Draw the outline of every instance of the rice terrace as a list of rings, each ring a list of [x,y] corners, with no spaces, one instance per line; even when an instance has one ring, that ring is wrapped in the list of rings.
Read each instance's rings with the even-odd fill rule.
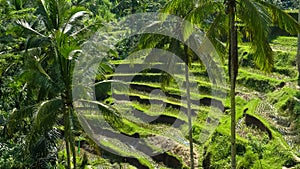
[[[300,2],[295,0],[102,0],[0,0],[0,149],[0,169],[69,169],[73,168],[86,169],[110,168],[131,169],[194,169],[198,168],[209,169],[300,169]]]

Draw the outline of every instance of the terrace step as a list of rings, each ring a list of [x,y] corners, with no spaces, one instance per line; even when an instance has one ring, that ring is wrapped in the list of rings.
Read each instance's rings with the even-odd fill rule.
[[[135,115],[134,116],[139,118],[143,121],[145,122],[149,122],[151,124],[165,124],[172,125],[177,128],[186,123],[182,120],[175,117],[170,116],[166,115],[162,114],[164,115],[154,116],[148,115],[141,111],[135,109],[131,112]]]
[[[131,147],[135,150],[149,156],[150,157],[157,163],[163,162],[167,167],[174,168],[182,168],[183,165],[180,160],[176,158],[176,157],[169,153],[163,152],[157,152],[157,150],[152,149],[146,142],[147,138],[140,138],[139,133],[129,134],[123,132],[117,133],[113,131],[107,129],[103,129],[102,127],[93,122],[93,118],[89,120],[89,124],[96,124],[91,126],[93,129],[93,134],[102,137],[113,138],[118,140],[124,144],[125,144]],[[122,161],[127,162],[134,166],[138,168],[150,168],[147,166],[143,165],[139,162],[138,158],[134,157],[130,156],[132,157],[122,157]],[[113,154],[117,156],[118,152],[115,152],[115,150],[110,150],[107,152],[112,152]],[[160,148],[160,145],[154,145],[157,146]]]
[[[184,106],[180,105],[180,103],[177,104],[173,102],[167,102],[165,103],[165,101],[158,99],[151,99],[141,98],[141,96],[131,95],[127,96],[126,94],[115,94],[114,93],[113,98],[119,101],[125,100],[136,101],[140,103],[149,105],[152,104],[164,104],[168,107],[176,109],[181,110],[184,112],[187,112],[187,108]],[[205,97],[198,100],[194,100],[194,99],[191,100],[191,104],[202,106],[214,107],[219,109],[220,111],[224,112],[225,110],[226,109],[221,101],[213,98],[212,98]],[[192,115],[196,115],[197,109],[192,108],[191,113],[192,111]]]
[[[119,72],[124,73],[137,73],[141,72],[154,73],[160,73],[164,70],[166,70],[166,66],[168,66],[164,63],[159,62],[157,63],[148,64],[142,63],[112,63],[114,64],[116,68],[116,72],[119,73]],[[184,72],[184,68],[183,64],[175,64],[170,71],[174,72],[174,70],[182,70],[182,72]]]
[[[157,89],[161,90],[161,87],[159,86],[153,86],[145,84],[134,83],[130,83],[130,88],[136,90],[145,92],[149,93],[154,90]],[[199,95],[200,94],[212,94],[212,92],[217,96],[226,96],[226,91],[221,90],[212,90],[212,88],[208,86],[204,85],[200,85],[198,84]],[[183,95],[185,95],[185,92],[181,92],[180,90],[176,91],[176,93],[172,93],[172,91],[170,91],[167,89],[165,89],[164,92],[166,96],[175,98],[181,100],[179,99],[184,98],[186,97],[179,95],[181,94]],[[177,93],[181,93],[179,94],[177,94]]]
[[[111,149],[107,147],[105,149],[98,146],[97,145],[97,149],[101,151],[103,157],[106,158],[116,161],[118,161],[124,163],[128,163],[131,165],[136,167],[140,169],[150,169],[149,167],[141,163],[138,159],[139,158],[133,157],[124,157],[117,155],[118,153]],[[85,140],[81,140],[80,143],[80,148],[81,148],[88,152],[97,156],[100,155],[92,148],[91,148],[90,144],[86,141]]]

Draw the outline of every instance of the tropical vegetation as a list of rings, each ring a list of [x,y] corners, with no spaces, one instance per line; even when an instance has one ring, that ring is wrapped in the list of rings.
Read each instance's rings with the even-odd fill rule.
[[[196,1],[184,0],[152,0],[148,1],[126,0],[0,0],[0,30],[0,168],[233,168],[300,168],[300,24],[300,5],[295,1],[265,0],[200,0]],[[103,46],[107,40],[115,40],[113,35],[127,35],[118,29],[113,29],[114,23],[121,22],[129,16],[155,12],[176,16],[187,22],[169,22],[168,17],[162,17],[156,22],[144,22],[143,30],[154,29],[171,32],[179,37],[169,37],[165,35],[146,32],[122,39],[109,49]],[[199,32],[206,38],[214,49],[215,53],[206,54],[210,60],[203,60],[191,42],[201,46],[202,42]],[[224,85],[218,87],[211,75],[212,71],[224,71]],[[83,58],[86,62],[80,68],[76,67]],[[210,55],[218,56],[221,62],[216,62]],[[178,56],[178,60],[172,60],[171,54]],[[171,27],[161,27],[167,25],[171,23]],[[92,70],[92,65],[96,65],[96,69]],[[97,60],[102,55],[108,56]]]

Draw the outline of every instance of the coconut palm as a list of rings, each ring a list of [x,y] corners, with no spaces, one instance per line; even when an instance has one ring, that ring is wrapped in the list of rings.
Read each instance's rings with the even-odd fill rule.
[[[217,49],[220,56],[224,56],[225,46],[226,41],[228,45],[228,69],[230,78],[231,116],[231,164],[232,168],[236,168],[236,162],[235,127],[236,123],[235,96],[236,79],[238,74],[238,51],[237,31],[241,30],[245,32],[246,38],[250,41],[254,56],[254,61],[261,70],[267,71],[271,71],[273,60],[272,50],[268,42],[269,27],[272,23],[276,23],[281,28],[292,34],[296,34],[299,32],[300,28],[297,22],[290,16],[275,6],[267,3],[261,0],[228,0],[224,2],[207,0],[193,1],[175,0],[167,3],[163,11],[171,14],[178,15],[197,25],[199,27],[207,32],[207,36]],[[241,26],[237,28],[237,21]],[[224,33],[227,34],[224,39]]]
[[[230,85],[231,115],[231,168],[234,169],[236,168],[236,133],[235,128],[236,124],[236,120],[235,99],[235,95],[236,79],[238,71],[238,55],[237,32],[237,28],[235,24],[236,7],[236,3],[235,0],[229,0],[227,8],[228,8],[229,22],[229,30],[230,30],[228,38],[229,42],[229,56],[228,65],[230,65],[228,71],[229,71],[230,79]]]
[[[71,128],[72,122],[72,116],[74,116],[72,101],[72,90],[71,86],[73,62],[70,58],[75,50],[79,49],[76,39],[80,29],[79,25],[74,24],[76,20],[88,13],[84,10],[82,8],[76,7],[71,8],[66,1],[58,1],[54,0],[46,1],[36,1],[38,7],[37,11],[42,22],[39,24],[43,24],[41,30],[36,29],[24,20],[17,22],[36,36],[29,37],[27,44],[27,64],[27,69],[23,72],[23,76],[29,85],[29,87],[36,88],[38,93],[37,98],[38,103],[35,107],[35,117],[33,129],[34,133],[47,133],[55,123],[58,115],[63,114],[64,133],[67,155],[67,165],[69,169],[71,167],[70,156],[72,151],[73,159],[74,168],[76,165],[76,158],[74,140]],[[39,135],[35,134],[31,134],[29,140],[29,145],[31,145],[38,140]]]
[[[74,168],[76,168],[76,155],[74,137],[73,131],[77,120],[76,112],[74,111],[72,93],[72,79],[75,59],[81,51],[80,46],[87,34],[88,28],[83,21],[84,17],[88,17],[90,13],[85,8],[77,6],[72,6],[71,2],[66,0],[41,0],[36,1],[37,9],[37,13],[39,20],[31,24],[24,20],[19,20],[17,23],[30,32],[30,36],[27,41],[25,54],[25,68],[20,78],[27,84],[28,93],[33,93],[35,100],[34,105],[26,108],[18,112],[16,116],[25,117],[34,110],[34,115],[31,114],[34,120],[34,124],[28,137],[29,145],[35,145],[41,136],[46,136],[52,129],[58,119],[62,118],[64,127],[64,136],[67,158],[67,167],[71,169],[71,153],[72,155]],[[94,104],[101,106],[101,110],[108,112],[114,111],[101,103],[93,100],[90,104]]]
[[[185,82],[186,102],[188,121],[188,137],[190,149],[190,167],[193,168],[195,167],[194,157],[192,127],[192,121],[191,98],[191,92],[189,75],[190,73],[189,68],[193,59],[195,56],[191,49],[189,49],[187,45],[179,41],[179,40],[162,35],[158,34],[146,34],[140,37],[138,49],[153,48],[162,48],[176,54],[178,56],[184,61],[184,72]],[[164,72],[162,72],[161,81],[162,88],[169,84],[172,78],[171,76]],[[164,60],[164,63],[172,73],[176,63],[171,58],[167,58],[167,64]],[[174,34],[180,36],[179,39],[184,39],[184,35],[181,31],[183,30],[175,28],[177,30],[172,30]],[[183,23],[178,23],[178,28],[181,28]],[[160,25],[158,24],[151,24],[151,26]],[[155,58],[158,60],[150,60],[153,61],[158,61],[159,59]],[[162,29],[168,29],[167,27]],[[154,55],[158,58],[159,56]]]

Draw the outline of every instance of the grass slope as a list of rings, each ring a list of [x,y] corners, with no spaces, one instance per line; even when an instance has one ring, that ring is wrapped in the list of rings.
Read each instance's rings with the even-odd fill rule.
[[[284,167],[299,166],[296,156],[300,154],[298,146],[290,146],[297,141],[289,138],[299,138],[300,95],[295,88],[296,80],[295,57],[296,37],[279,37],[272,40],[271,45],[274,51],[275,67],[271,73],[261,73],[252,61],[253,57],[247,43],[240,46],[241,65],[237,82],[237,123],[237,168],[257,169],[262,168],[278,169]],[[177,107],[186,107],[184,86],[181,86],[184,81],[184,75],[176,74],[176,79],[180,79],[180,83],[173,82],[163,87],[160,71],[148,69],[144,71],[136,73],[128,71],[122,71],[108,76],[109,78],[118,79],[133,77],[128,83],[132,88],[128,90],[113,91],[120,96],[126,96],[137,99],[125,100],[108,97],[105,102],[110,103],[121,112],[123,118],[122,125],[117,127],[116,130],[130,136],[138,134],[140,138],[147,139],[155,137],[162,139],[156,145],[146,142],[153,150],[160,151],[163,143],[168,141],[183,147],[188,147],[187,136],[187,117],[184,111],[179,111]],[[193,117],[193,138],[197,152],[197,161],[198,167],[225,168],[230,168],[230,112],[227,110],[219,115],[216,109],[200,104],[191,104],[196,113]],[[217,99],[227,108],[230,104],[227,95],[229,88],[224,86],[217,89],[218,95],[212,95],[213,87],[204,68],[198,63],[193,63],[190,71],[195,77],[197,91],[191,94],[191,99],[198,100],[204,98]],[[129,154],[137,158],[140,163],[150,168],[157,167],[161,168],[168,167],[168,162],[164,161],[162,153],[159,158],[142,156],[138,153],[124,150],[125,144],[117,139],[100,143],[125,156]],[[272,139],[268,138],[266,133],[258,128],[247,125],[245,121],[245,112],[254,117],[272,133]],[[185,152],[178,152],[174,147],[167,151],[168,156],[179,160],[182,165],[178,168],[186,168],[188,163]],[[152,123],[142,118],[158,118],[171,118],[181,120],[183,124],[176,127],[168,122]],[[111,62],[117,67],[143,67],[141,59],[132,64],[129,60],[116,60]],[[152,90],[161,90],[165,95],[153,95]],[[217,129],[211,128],[209,124],[217,121]],[[208,138],[204,143],[202,139],[204,135]],[[168,107],[164,105],[173,105],[173,107]]]

